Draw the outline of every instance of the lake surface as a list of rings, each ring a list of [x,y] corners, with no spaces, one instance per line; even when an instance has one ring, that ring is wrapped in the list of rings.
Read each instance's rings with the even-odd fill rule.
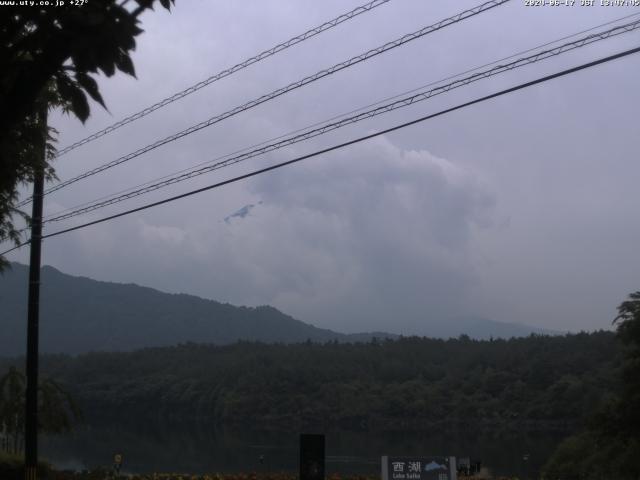
[[[123,473],[179,472],[185,473],[297,471],[299,434],[316,432],[284,432],[241,430],[232,431],[201,425],[173,423],[169,425],[122,423],[83,426],[70,435],[40,438],[40,456],[59,468],[76,470],[111,466],[114,454],[119,453],[124,456]],[[557,433],[449,433],[445,431],[393,433],[336,431],[326,433],[327,473],[351,473],[376,475],[380,473],[380,456],[385,455],[400,456],[404,455],[469,457],[479,460],[496,475],[516,475],[522,478],[533,477],[564,436]]]

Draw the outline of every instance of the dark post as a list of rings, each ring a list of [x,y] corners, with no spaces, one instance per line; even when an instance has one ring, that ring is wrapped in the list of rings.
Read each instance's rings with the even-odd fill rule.
[[[42,164],[36,170],[34,174],[34,182],[30,250],[30,266],[29,279],[26,372],[27,379],[25,421],[25,480],[37,480],[38,445],[37,444],[38,416],[38,358],[39,336],[39,304],[42,222],[44,177],[44,167],[46,159],[47,121],[46,106],[42,113],[41,121],[43,125]]]
[[[325,436],[320,434],[300,434],[300,480],[324,480],[325,474]]]

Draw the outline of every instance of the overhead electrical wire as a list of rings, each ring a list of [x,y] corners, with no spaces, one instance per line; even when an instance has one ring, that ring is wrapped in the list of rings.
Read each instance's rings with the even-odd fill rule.
[[[46,223],[61,221],[136,197],[243,161],[270,152],[316,137],[351,124],[418,103],[460,87],[487,78],[547,59],[640,28],[640,19],[636,21],[614,27],[609,30],[592,34],[547,50],[539,51],[530,56],[521,58],[506,64],[500,64],[492,68],[435,88],[415,94],[355,115],[275,142],[200,168],[194,168],[178,175],[168,177],[160,181],[130,191],[121,195],[113,196],[105,200],[97,201],[74,209],[70,209],[65,213],[55,214],[42,221]]]
[[[77,205],[50,215],[44,219],[44,223],[62,220],[67,213],[74,212],[74,216],[127,200],[158,189],[218,169],[212,168],[200,172],[200,167],[222,159],[228,159],[235,155],[286,137],[312,128],[380,104],[386,101],[399,98],[406,94],[413,93],[422,89],[498,63],[557,43],[564,40],[640,15],[640,12],[612,20],[604,23],[516,53],[511,55],[464,71],[393,96],[380,100],[376,102],[311,125],[242,149],[212,160],[201,163],[193,167],[176,172],[97,199]],[[617,26],[605,32],[600,32],[589,37],[601,40],[615,36],[615,32],[624,33],[622,30],[633,27],[636,22],[632,22]],[[579,46],[584,46],[588,43],[581,43],[588,39],[578,39]],[[556,48],[563,49],[566,53],[569,43]],[[18,232],[23,233],[29,229],[24,228]],[[261,154],[257,152],[254,156]],[[160,182],[167,179],[167,182]],[[477,80],[487,77],[481,77]],[[547,57],[538,59],[542,60]]]
[[[104,128],[60,150],[57,154],[57,158],[77,148],[112,132],[124,126],[148,115],[156,110],[185,97],[215,82],[231,75],[251,65],[261,61],[347,21],[387,3],[392,0],[373,0],[352,10],[294,37],[293,37],[241,62],[166,98],[146,108]]]
[[[259,143],[236,151],[209,161],[203,162],[195,166],[152,180],[143,183],[60,211],[49,215],[44,222],[57,221],[60,216],[69,212],[75,212],[86,206],[92,207],[98,203],[102,206],[107,206],[148,192],[146,190],[139,193],[140,187],[148,186],[154,187],[153,183],[161,181],[189,171],[189,176],[198,176],[192,174],[202,166],[235,155],[303,131],[366,109],[389,100],[397,99],[405,95],[443,82],[500,62],[511,59],[516,57],[582,34],[640,15],[640,13],[634,13],[595,26],[545,43],[511,55],[464,71],[393,96],[330,118]],[[615,31],[632,27],[635,22],[624,25],[620,25],[608,31],[595,34],[601,40],[611,37]],[[178,178],[180,179],[167,181],[167,186],[189,178]],[[126,194],[126,198],[118,199],[119,194]],[[29,230],[25,228],[18,232],[22,233]],[[149,188],[149,192],[158,188]],[[86,211],[92,211],[97,208],[91,208]],[[576,42],[581,42],[585,39],[580,39]],[[568,45],[564,45],[559,48],[564,48]],[[107,199],[107,202],[100,202]]]
[[[562,37],[487,63],[463,71],[395,95],[377,101],[369,104],[309,125],[297,129],[243,148],[221,156],[169,174],[136,185],[98,198],[93,200],[84,202],[48,215],[49,218],[65,213],[108,199],[115,197],[168,178],[198,169],[198,168],[233,156],[304,131],[367,109],[418,91],[481,69],[560,42],[633,17],[638,17],[640,13],[634,13]]]
[[[119,158],[107,163],[46,189],[44,193],[46,195],[91,176],[121,164],[159,147],[172,142],[229,118],[237,114],[252,108],[332,74],[357,64],[434,32],[480,14],[510,1],[511,0],[491,0],[484,3],[411,33],[342,62],[261,96],[251,101],[192,126],[182,131],[164,138]],[[31,201],[30,197],[17,204],[18,208]]]
[[[286,161],[257,170],[181,194],[99,219],[44,235],[42,239],[50,238],[112,220],[154,207],[158,206],[214,189],[268,172],[288,166],[302,161],[383,135],[477,104],[542,83],[640,52],[640,46],[605,57],[526,82],[434,113],[364,136]],[[30,240],[0,253],[0,257],[30,243]]]

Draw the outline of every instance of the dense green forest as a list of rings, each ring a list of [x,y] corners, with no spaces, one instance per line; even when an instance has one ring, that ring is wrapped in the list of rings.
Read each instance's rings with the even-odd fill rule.
[[[312,426],[354,429],[387,430],[421,429],[443,424],[464,428],[472,426],[542,429],[574,429],[606,400],[607,393],[617,388],[620,359],[614,333],[597,332],[560,336],[534,336],[504,340],[480,341],[463,338],[445,340],[412,337],[355,344],[329,343],[270,344],[242,342],[226,346],[190,344],[120,353],[93,353],[76,356],[52,355],[42,358],[43,374],[58,381],[70,391],[84,410],[87,420],[112,415],[161,416],[165,418],[208,420],[223,425],[248,425],[279,429]],[[0,371],[22,361],[5,359],[0,364]]]

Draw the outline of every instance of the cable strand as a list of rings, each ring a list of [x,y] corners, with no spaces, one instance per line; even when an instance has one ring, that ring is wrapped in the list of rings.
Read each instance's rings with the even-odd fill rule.
[[[391,0],[374,0],[350,11],[290,39],[260,53],[193,85],[117,122],[74,143],[58,151],[57,158],[77,148],[112,132],[124,126],[148,115],[156,110],[185,97],[215,82],[231,75],[253,64],[265,59],[347,21],[372,10],[390,1]]]
[[[249,151],[203,167],[190,169],[185,172],[142,187],[117,196],[113,196],[105,200],[95,202],[45,219],[44,223],[61,221],[136,197],[219,169],[224,168],[273,151],[319,136],[340,128],[427,100],[433,97],[487,78],[550,58],[591,44],[600,41],[640,28],[640,20],[623,25],[615,27],[605,32],[599,32],[559,46],[552,49],[541,51],[527,57],[521,58],[506,64],[501,64],[486,70],[445,85],[415,94],[335,122],[326,124],[322,126]]]
[[[511,93],[583,70],[640,52],[640,46],[605,57],[529,81],[434,113],[367,135],[283,162],[257,170],[201,188],[122,212],[79,225],[43,235],[43,239],[50,238],[108,221],[171,202],[256,176],[264,173],[278,169],[336,150],[405,128],[483,102]],[[30,240],[0,254],[2,256],[9,252],[28,244]]]
[[[233,156],[290,136],[353,114],[401,97],[461,76],[481,69],[554,44],[603,27],[640,15],[640,13],[633,13],[580,31],[510,55],[466,70],[403,92],[351,110],[280,135],[240,149],[218,157],[172,173],[136,185],[62,210],[49,215],[51,217],[67,213],[89,205],[127,193],[137,189],[201,167]]]
[[[411,33],[323,70],[271,92],[230,110],[141,148],[133,152],[51,187],[44,191],[45,195],[52,193],[67,186],[133,159],[148,152],[227,119],[238,114],[330,75],[374,57],[446,27],[480,14],[510,1],[511,0],[491,0],[484,3]],[[22,206],[32,200],[30,197],[17,205]]]

